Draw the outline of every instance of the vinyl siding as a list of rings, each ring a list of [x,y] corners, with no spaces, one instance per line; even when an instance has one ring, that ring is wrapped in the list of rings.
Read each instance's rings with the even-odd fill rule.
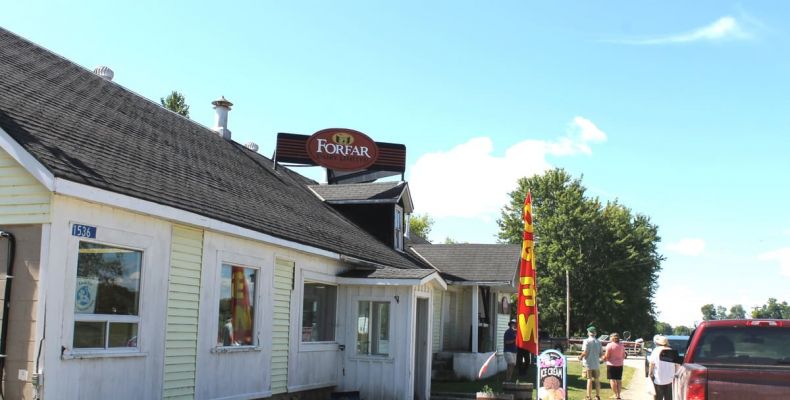
[[[274,274],[274,310],[273,321],[271,390],[273,394],[283,393],[287,392],[288,357],[289,349],[289,335],[290,305],[291,293],[293,286],[293,279],[294,263],[290,261],[281,260],[277,259]]]
[[[163,399],[192,399],[195,395],[196,355],[198,332],[198,317],[201,265],[203,246],[203,231],[174,225],[172,236],[171,263],[168,296],[168,306]]]
[[[42,185],[6,152],[0,148],[0,224],[33,224],[50,222],[50,215],[51,193]]]
[[[438,352],[442,350],[442,331],[441,327],[442,315],[441,316],[442,306],[443,290],[439,289],[435,289],[433,292],[433,341],[432,348],[433,352]]]

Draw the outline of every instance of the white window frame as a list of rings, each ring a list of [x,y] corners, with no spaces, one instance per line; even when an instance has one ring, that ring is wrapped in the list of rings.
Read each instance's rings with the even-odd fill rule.
[[[216,275],[216,282],[218,282],[213,304],[213,332],[219,332],[219,303],[221,299],[221,293],[222,271],[223,265],[237,266],[255,270],[254,294],[250,294],[254,301],[253,326],[252,328],[254,340],[252,345],[226,346],[217,343],[214,339],[211,353],[227,353],[251,351],[262,351],[263,347],[261,343],[263,311],[262,290],[261,284],[262,280],[264,261],[254,257],[245,256],[223,251],[218,251],[217,258]]]
[[[338,309],[340,293],[340,287],[335,276],[305,269],[301,269],[300,285],[298,303],[298,310],[296,311],[298,318],[296,322],[298,339],[297,341],[300,352],[323,351],[336,351],[339,342],[337,337],[343,332],[338,329],[339,323],[339,309]],[[321,283],[334,286],[337,288],[335,299],[335,308],[334,335],[335,339],[331,341],[313,342],[306,342],[301,340],[301,327],[303,319],[304,295],[303,290],[305,282],[312,283]]]
[[[75,221],[70,221],[67,226],[68,231],[67,250],[66,286],[64,304],[62,345],[64,349],[61,356],[63,360],[86,358],[141,356],[147,356],[146,352],[141,351],[147,338],[143,337],[144,327],[143,315],[147,312],[143,299],[145,295],[147,268],[151,265],[150,258],[150,248],[153,243],[152,237],[147,235],[105,227],[98,224]],[[85,242],[117,247],[141,252],[139,295],[138,304],[138,312],[137,316],[101,314],[76,314],[75,309],[75,301],[79,254],[79,246],[80,242]],[[137,347],[74,348],[74,324],[81,321],[87,322],[130,323],[137,323]],[[96,227],[96,238],[78,237],[71,235],[72,226],[76,224]],[[109,333],[109,328],[105,333],[105,346]]]
[[[394,249],[403,251],[404,233],[404,218],[403,209],[399,206],[396,205],[394,215]]]
[[[361,359],[370,360],[393,361],[397,352],[396,343],[393,333],[393,327],[396,323],[395,318],[395,310],[392,300],[386,298],[376,297],[353,297],[352,300],[355,308],[353,323],[353,350],[354,358]],[[356,327],[358,322],[361,302],[376,303],[388,303],[389,314],[388,333],[389,346],[387,355],[361,354],[357,352],[358,336]],[[369,346],[372,346],[372,340],[369,340]]]

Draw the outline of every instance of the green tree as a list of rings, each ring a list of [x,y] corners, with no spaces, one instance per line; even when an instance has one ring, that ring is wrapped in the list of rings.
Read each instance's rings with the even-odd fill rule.
[[[184,96],[178,91],[172,91],[170,95],[165,98],[159,98],[162,106],[176,113],[188,118],[189,116],[189,106],[186,104]]]
[[[736,304],[730,308],[728,316],[729,319],[746,319],[746,312],[742,305],[740,304]]]
[[[674,335],[690,335],[691,330],[688,326],[680,325],[675,327],[674,326],[673,331]]]
[[[703,318],[703,320],[715,320],[717,319],[716,308],[713,304],[706,304],[701,307],[701,311]]]
[[[424,239],[428,240],[428,237],[432,229],[434,223],[434,219],[427,214],[417,214],[411,216],[409,220],[409,226],[410,234],[414,234],[419,236]]]
[[[668,335],[674,334],[673,333],[673,327],[668,323],[660,321],[656,323],[656,327],[655,329],[657,334]]]
[[[555,333],[564,332],[566,312],[565,273],[569,273],[571,298],[571,333],[582,333],[591,322],[604,332],[630,330],[637,336],[652,334],[655,327],[655,314],[652,300],[662,257],[657,252],[657,229],[646,216],[633,214],[630,209],[616,202],[610,202],[603,206],[597,198],[588,198],[580,179],[574,179],[563,169],[554,169],[540,175],[518,179],[516,190],[510,193],[510,201],[502,210],[498,223],[500,230],[498,237],[501,242],[521,243],[523,227],[522,210],[527,191],[531,189],[536,248],[538,299],[542,327]]]
[[[776,298],[769,298],[767,303],[758,307],[754,307],[751,314],[753,318],[788,319],[790,319],[790,306],[785,300],[780,304]]]

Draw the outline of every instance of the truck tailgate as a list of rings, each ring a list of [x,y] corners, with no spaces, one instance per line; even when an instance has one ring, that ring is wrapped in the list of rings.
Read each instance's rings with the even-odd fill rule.
[[[709,400],[736,400],[748,399],[752,400],[775,399],[790,399],[790,369],[777,370],[769,369],[743,369],[735,367],[729,368],[718,368],[709,364],[707,372],[707,391]]]

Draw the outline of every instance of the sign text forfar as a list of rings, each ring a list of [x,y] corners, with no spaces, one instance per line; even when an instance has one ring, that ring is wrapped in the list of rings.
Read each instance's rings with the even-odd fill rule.
[[[379,151],[376,143],[363,133],[354,130],[341,128],[331,128],[318,131],[307,140],[306,145],[308,155],[316,164],[333,170],[350,171],[361,170],[367,168],[377,160]]]

